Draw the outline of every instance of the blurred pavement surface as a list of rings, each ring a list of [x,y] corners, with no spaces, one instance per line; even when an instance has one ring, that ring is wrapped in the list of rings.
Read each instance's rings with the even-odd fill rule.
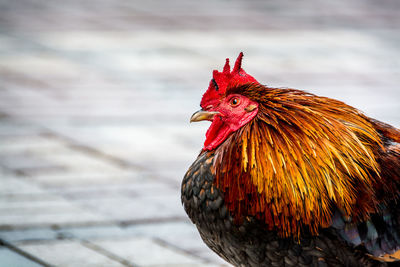
[[[88,1],[2,0],[0,7],[0,266],[171,266],[228,266],[203,244],[195,228],[186,217],[180,202],[180,182],[186,170],[200,152],[208,123],[189,124],[189,116],[199,108],[200,99],[208,85],[213,68],[221,70],[227,56],[233,61],[241,50],[245,53],[243,68],[260,81],[271,86],[299,88],[321,95],[337,98],[363,110],[367,115],[400,127],[400,2],[396,0],[278,1],[255,0],[251,1],[161,1]]]

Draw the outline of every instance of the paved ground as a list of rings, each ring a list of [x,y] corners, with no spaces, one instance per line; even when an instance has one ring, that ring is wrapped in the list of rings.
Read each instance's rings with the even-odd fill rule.
[[[180,182],[184,173],[201,148],[207,124],[188,124],[189,117],[198,107],[201,96],[208,84],[212,69],[221,69],[226,57],[235,58],[240,51],[245,51],[244,69],[268,85],[301,88],[317,94],[338,98],[362,109],[369,115],[400,127],[400,5],[398,0],[370,1],[360,0],[314,1],[177,1],[89,1],[1,0],[0,8],[0,266],[183,266],[221,266],[225,264],[203,245],[193,225],[188,221],[180,203]]]

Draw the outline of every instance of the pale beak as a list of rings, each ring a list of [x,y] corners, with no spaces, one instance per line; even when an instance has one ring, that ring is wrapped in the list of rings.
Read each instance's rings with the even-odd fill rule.
[[[196,122],[206,120],[212,121],[215,115],[220,113],[219,112],[211,111],[209,111],[199,110],[192,115],[190,119],[190,122]]]

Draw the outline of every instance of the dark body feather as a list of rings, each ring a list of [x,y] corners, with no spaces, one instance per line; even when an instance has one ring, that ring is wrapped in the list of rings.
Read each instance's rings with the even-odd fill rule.
[[[203,240],[211,249],[228,262],[236,266],[400,266],[397,262],[384,262],[376,259],[372,255],[389,254],[395,252],[400,245],[399,234],[400,216],[398,215],[399,205],[395,200],[381,204],[381,213],[372,214],[368,221],[355,223],[350,218],[342,216],[339,211],[334,212],[331,227],[320,229],[318,235],[313,235],[304,231],[298,240],[291,238],[282,238],[273,230],[268,230],[264,223],[253,217],[246,216],[239,225],[228,210],[224,202],[224,195],[215,185],[214,151],[203,151],[189,169],[182,182],[182,200],[185,210],[194,224],[196,225]],[[400,155],[396,147],[389,152],[386,160],[398,159]],[[399,167],[390,163],[387,168]],[[399,170],[387,169],[388,173]],[[380,163],[385,165],[385,158]],[[390,144],[390,140],[385,141]]]

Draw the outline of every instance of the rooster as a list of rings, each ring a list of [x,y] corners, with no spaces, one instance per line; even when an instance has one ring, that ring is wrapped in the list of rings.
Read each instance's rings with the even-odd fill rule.
[[[398,265],[396,251],[400,250],[400,204],[399,199],[400,177],[400,130],[368,117],[358,110],[340,101],[292,89],[272,88],[263,85],[241,68],[243,53],[239,54],[231,72],[228,58],[222,72],[214,71],[208,88],[201,100],[201,110],[193,114],[190,122],[207,120],[212,122],[207,132],[203,149],[184,177],[181,188],[181,198],[186,212],[197,228],[204,242],[221,257],[235,266],[379,266]]]

